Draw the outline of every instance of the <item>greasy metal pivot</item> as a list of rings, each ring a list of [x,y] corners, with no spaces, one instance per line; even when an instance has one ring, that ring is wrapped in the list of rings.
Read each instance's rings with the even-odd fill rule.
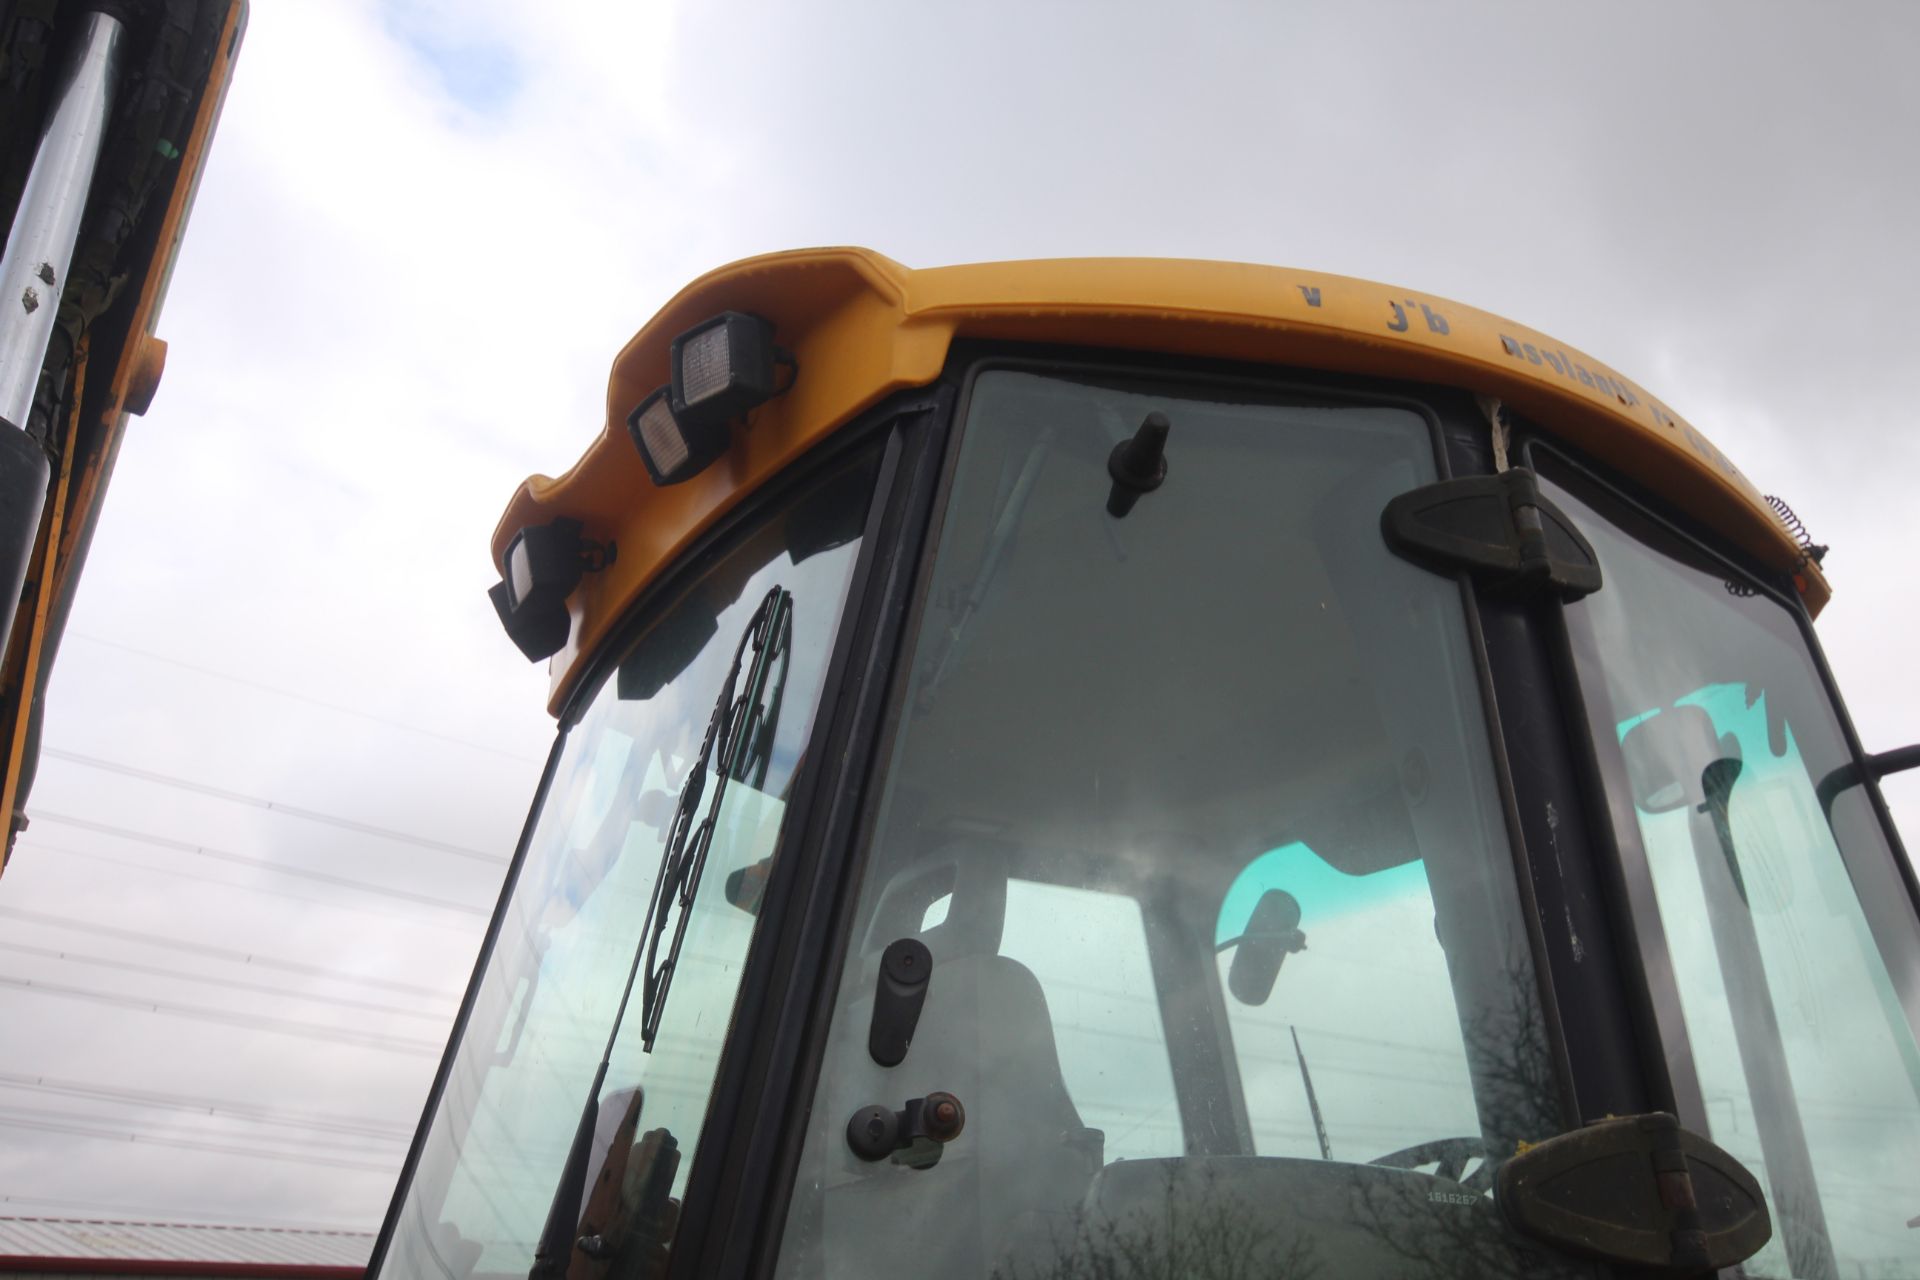
[[[959,1099],[951,1093],[939,1091],[908,1101],[899,1112],[881,1104],[860,1108],[849,1119],[846,1132],[849,1148],[858,1159],[871,1164],[903,1152],[897,1162],[922,1169],[938,1162],[940,1148],[960,1135],[966,1123],[965,1110]]]

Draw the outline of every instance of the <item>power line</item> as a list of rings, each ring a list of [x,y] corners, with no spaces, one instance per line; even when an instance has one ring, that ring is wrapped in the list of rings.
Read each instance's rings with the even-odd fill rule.
[[[344,1152],[351,1155],[370,1156],[399,1155],[375,1148],[366,1139],[307,1135],[270,1135],[258,1140],[276,1142],[279,1150],[287,1150],[289,1144],[300,1150],[310,1149],[325,1152]],[[138,1122],[109,1114],[67,1112],[36,1107],[29,1109],[0,1105],[0,1119],[13,1118],[83,1125],[113,1125]],[[254,1135],[222,1129],[178,1131],[166,1128],[163,1132],[204,1140],[256,1141]]]
[[[426,1021],[442,1026],[450,1025],[452,1011],[425,1012],[319,993],[307,993],[280,986],[202,975],[135,962],[66,951],[1,940],[0,948],[70,962],[269,995],[278,998],[313,1002]]]
[[[0,1088],[6,1088],[235,1119],[257,1124],[366,1137],[386,1141],[406,1141],[411,1135],[411,1129],[375,1118],[241,1103],[217,1098],[149,1090],[142,1090],[42,1076],[0,1072]]]
[[[67,636],[246,687],[416,734],[525,763],[541,764],[541,759],[497,748],[360,709],[328,701],[272,685],[85,633],[67,631]]]
[[[286,804],[83,754],[43,746],[41,756],[115,773],[172,788],[190,791],[234,803],[247,805],[289,816],[491,864],[502,865],[509,860],[506,856]]]
[[[239,865],[247,866],[273,873],[301,878],[477,917],[487,917],[491,909],[463,904],[452,900],[294,866],[268,859],[214,849],[210,847],[130,829],[35,809],[30,815],[33,820],[45,821]]]
[[[255,883],[244,883],[178,869],[50,844],[31,836],[24,836],[16,840],[16,848],[34,849],[67,857],[76,857],[155,874],[191,880],[242,892],[274,896],[321,907],[404,923],[411,927],[425,927],[471,934],[471,926],[465,923],[435,919],[393,911],[383,911],[369,905],[343,902],[302,894]]]
[[[58,998],[77,999],[135,1009],[163,1016],[182,1017],[246,1028],[274,1031],[284,1034],[361,1047],[422,1056],[437,1056],[443,1048],[441,1044],[343,1028],[157,1000],[9,976],[0,974],[0,985]]]
[[[23,1116],[0,1115],[0,1126],[89,1137],[124,1142],[285,1161],[311,1166],[315,1165],[373,1172],[395,1172],[395,1162],[356,1161],[307,1152],[291,1152],[207,1142],[146,1134],[134,1130],[104,1129],[40,1120]]]
[[[236,963],[323,978],[342,983],[389,990],[438,999],[454,999],[457,993],[393,980],[349,974],[336,969],[290,961],[262,954],[227,948],[19,908],[0,906],[0,915],[21,919],[51,927],[116,938],[152,946],[204,955]]]
[[[338,1223],[327,1223],[253,1215],[223,1210],[215,1220],[201,1210],[189,1210],[125,1202],[45,1197],[0,1193],[0,1205],[25,1205],[107,1212],[119,1215],[132,1215],[151,1221],[156,1219],[175,1224],[197,1224],[217,1226],[243,1225],[272,1227],[287,1230],[326,1232],[371,1237],[364,1227]]]

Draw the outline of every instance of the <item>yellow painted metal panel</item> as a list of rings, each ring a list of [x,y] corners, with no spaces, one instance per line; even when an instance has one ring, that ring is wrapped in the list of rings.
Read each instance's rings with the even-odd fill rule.
[[[575,466],[559,478],[532,477],[513,498],[493,537],[496,567],[516,529],[564,515],[584,521],[588,537],[620,543],[618,563],[586,579],[572,600],[573,642],[551,661],[555,710],[589,654],[662,567],[733,505],[859,411],[899,389],[937,378],[955,338],[977,338],[1141,350],[1436,382],[1495,397],[1559,438],[1618,469],[1762,559],[1797,574],[1807,606],[1816,613],[1829,595],[1826,583],[1754,488],[1718,448],[1646,390],[1610,367],[1537,331],[1458,303],[1369,281],[1251,264],[1143,259],[1075,259],[958,266],[916,271],[862,249],[818,249],[766,256],[720,268],[685,288],[643,328],[614,361],[602,431]],[[699,321],[729,308],[770,318],[800,364],[792,392],[760,408],[727,457],[694,480],[663,490],[652,485],[625,432],[626,412],[667,379],[668,343]]]

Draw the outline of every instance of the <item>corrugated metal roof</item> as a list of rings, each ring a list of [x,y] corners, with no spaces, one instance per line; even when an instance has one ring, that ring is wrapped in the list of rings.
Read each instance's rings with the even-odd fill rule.
[[[375,1235],[369,1232],[253,1226],[0,1216],[0,1256],[76,1258],[129,1261],[165,1261],[362,1267],[369,1260]]]

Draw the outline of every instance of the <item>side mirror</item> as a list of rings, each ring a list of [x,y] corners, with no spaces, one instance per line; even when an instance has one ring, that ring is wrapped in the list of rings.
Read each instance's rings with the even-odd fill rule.
[[[1236,947],[1228,977],[1228,989],[1241,1003],[1253,1006],[1263,1005],[1270,996],[1286,956],[1306,949],[1306,936],[1300,929],[1301,909],[1297,899],[1284,890],[1270,889],[1263,894],[1252,911],[1245,931],[1241,936],[1218,945],[1217,952]]]
[[[1817,795],[1826,819],[1831,822],[1832,808],[1840,793],[1870,779],[1876,782],[1888,775],[1920,766],[1920,744],[1911,745],[1864,757],[1860,762],[1843,765],[1827,774],[1817,786]]]
[[[1645,813],[1657,814],[1698,807],[1705,799],[1702,781],[1704,767],[1723,753],[1709,713],[1697,706],[1682,705],[1667,708],[1637,723],[1626,734],[1621,744],[1634,804]]]

